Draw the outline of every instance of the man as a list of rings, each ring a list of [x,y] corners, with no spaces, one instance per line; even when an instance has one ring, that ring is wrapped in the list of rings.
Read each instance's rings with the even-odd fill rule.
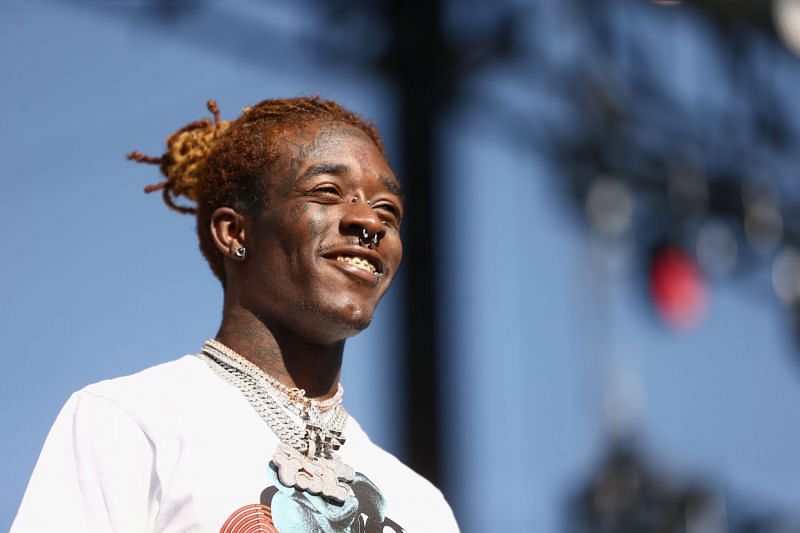
[[[133,152],[130,159],[159,165],[167,180],[145,191],[162,190],[167,205],[181,212],[197,214],[200,248],[224,287],[223,320],[215,339],[206,342],[202,353],[151,368],[141,373],[88,386],[71,397],[53,425],[11,531],[248,531],[311,532],[458,531],[452,512],[437,489],[373,443],[343,409],[338,383],[345,340],[368,326],[402,259],[402,245],[399,231],[403,213],[402,189],[387,162],[380,136],[371,124],[333,102],[311,97],[262,101],[231,123],[221,121],[215,103],[208,102],[215,119],[195,122],[177,131],[168,141],[168,152],[158,159]],[[196,202],[196,208],[175,202],[181,197]]]

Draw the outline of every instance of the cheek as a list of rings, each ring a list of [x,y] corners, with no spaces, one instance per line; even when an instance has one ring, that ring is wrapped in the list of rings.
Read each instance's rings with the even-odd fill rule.
[[[403,249],[402,242],[398,239],[390,245],[392,246],[386,250],[385,255],[386,266],[389,268],[391,279],[395,276],[401,264],[403,253]]]
[[[307,228],[309,236],[313,238],[321,236],[325,231],[329,224],[330,216],[326,206],[318,206],[321,208],[307,212]]]
[[[305,202],[303,203],[296,204],[289,209],[289,220],[294,223],[299,223],[300,221],[308,210],[311,203]]]

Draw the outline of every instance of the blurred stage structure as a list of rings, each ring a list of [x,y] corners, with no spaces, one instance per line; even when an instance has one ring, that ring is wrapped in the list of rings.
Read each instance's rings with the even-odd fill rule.
[[[689,326],[702,316],[705,285],[718,280],[747,275],[760,268],[770,268],[774,291],[790,316],[796,321],[798,294],[798,200],[797,177],[800,140],[796,88],[787,83],[786,73],[796,71],[798,60],[783,46],[778,34],[762,27],[770,20],[780,20],[777,8],[773,19],[767,17],[780,2],[698,2],[707,12],[687,6],[610,8],[601,2],[587,3],[591,30],[603,65],[594,64],[570,85],[577,88],[574,106],[592,118],[582,122],[584,130],[559,143],[565,165],[572,166],[571,192],[580,206],[584,206],[591,228],[600,239],[625,241],[634,246],[649,277],[653,301],[663,317],[674,326]],[[687,61],[699,61],[713,72],[704,87],[676,87],[662,58],[649,55],[648,40],[665,36],[642,35],[640,17],[659,18],[665,29],[680,24],[688,41],[674,52]]]
[[[458,111],[466,96],[479,98],[496,134],[526,149],[542,152],[563,172],[553,177],[566,205],[591,233],[603,264],[622,260],[636,265],[655,312],[669,327],[688,328],[702,319],[713,284],[737,280],[756,297],[784,311],[791,331],[800,331],[800,87],[791,84],[800,66],[800,10],[799,0],[703,0],[698,2],[626,0],[568,0],[529,2],[468,0],[455,3],[431,0],[308,0],[298,3],[298,16],[288,23],[230,13],[241,32],[215,35],[215,49],[258,63],[267,62],[274,41],[301,43],[312,54],[347,68],[380,70],[396,93],[399,151],[395,162],[408,190],[405,317],[406,405],[408,463],[437,483],[441,480],[440,387],[442,380],[437,292],[429,268],[437,263],[435,210],[441,119]],[[669,478],[642,458],[629,435],[621,434],[610,444],[607,460],[567,506],[566,531],[591,533],[644,532],[798,532],[800,523],[762,510],[745,511],[721,489]],[[550,113],[514,107],[495,93],[465,95],[465,81],[479,72],[501,67],[513,72],[519,91],[546,103]],[[201,13],[207,2],[153,1],[140,15],[167,29]],[[686,86],[675,68],[709,69],[706,84]],[[666,38],[673,43],[672,58],[655,54],[650,44]],[[769,270],[772,288],[760,286],[752,274]],[[542,25],[559,25],[566,30],[555,42]],[[180,35],[204,44],[205,33],[189,29]],[[102,2],[89,2],[87,9],[106,9]],[[319,20],[313,25],[305,19],[311,11]]]
[[[567,524],[565,531],[572,533],[628,533],[645,532],[674,533],[798,533],[800,526],[795,518],[751,509],[747,502],[738,499],[721,490],[693,480],[684,480],[655,468],[629,447],[621,445],[614,447],[590,484],[577,493],[567,509]]]

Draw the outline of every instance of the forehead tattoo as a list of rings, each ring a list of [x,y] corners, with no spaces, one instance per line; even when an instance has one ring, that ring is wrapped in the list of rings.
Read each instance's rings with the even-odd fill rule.
[[[289,170],[296,175],[296,182],[320,173],[308,174],[311,169],[307,170],[301,175],[297,175],[304,162],[312,155],[320,156],[328,150],[341,144],[341,137],[354,137],[373,142],[367,134],[359,129],[345,124],[335,123],[329,123],[320,127],[315,137],[309,139],[308,129],[305,124],[296,128],[294,135],[287,135],[279,140],[290,152]]]

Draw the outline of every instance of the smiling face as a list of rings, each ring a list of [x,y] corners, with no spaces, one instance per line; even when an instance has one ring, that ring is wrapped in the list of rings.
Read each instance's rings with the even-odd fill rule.
[[[350,337],[368,326],[379,301],[388,288],[401,261],[402,251],[399,229],[403,206],[399,183],[381,153],[367,135],[357,128],[345,124],[322,122],[282,132],[278,142],[280,153],[266,187],[267,205],[258,215],[247,218],[245,238],[248,258],[240,263],[228,289],[237,291],[240,302],[268,326],[283,328],[314,342],[326,343]]]

